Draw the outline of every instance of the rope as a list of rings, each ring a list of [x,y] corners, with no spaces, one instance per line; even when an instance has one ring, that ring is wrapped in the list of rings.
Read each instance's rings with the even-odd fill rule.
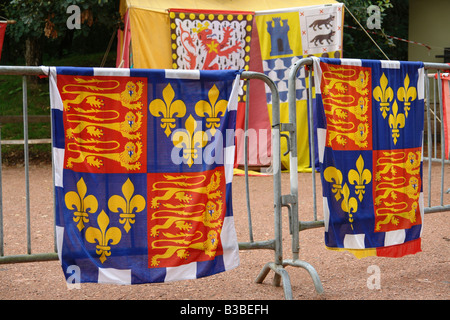
[[[112,35],[109,42],[105,53],[102,60],[100,67],[103,67],[105,65],[107,57],[111,48],[112,44],[116,34],[117,30],[115,30]]]
[[[379,46],[376,42],[370,35],[367,31],[356,18],[346,6],[344,6],[347,11],[352,17],[360,27],[366,34],[376,46],[385,57],[388,60],[390,60],[386,54],[384,52]]]

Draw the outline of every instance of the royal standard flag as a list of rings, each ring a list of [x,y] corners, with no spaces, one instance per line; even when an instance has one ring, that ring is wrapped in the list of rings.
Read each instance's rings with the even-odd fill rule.
[[[53,133],[53,149],[56,203],[56,227],[59,258],[66,278],[74,280],[73,273],[77,270],[77,281],[85,282],[132,284],[200,278],[235,268],[239,265],[238,247],[234,225],[231,195],[234,154],[234,133],[239,75],[238,71],[197,71],[88,68],[63,68],[51,68],[50,81]]]
[[[253,18],[253,12],[220,11],[216,10],[204,10],[170,9],[169,14],[171,21],[171,30],[173,69],[180,69],[220,70],[233,69],[237,70],[242,69],[248,70],[248,66],[250,57],[250,43]]]
[[[338,250],[347,250],[359,257],[372,256],[399,257],[421,251],[421,237],[424,211],[422,181],[422,154],[424,111],[424,72],[423,63],[415,62],[383,61],[345,59],[314,59],[314,75],[316,95],[316,107],[314,111],[318,121],[317,135],[323,192],[325,231],[325,243],[328,248]]]

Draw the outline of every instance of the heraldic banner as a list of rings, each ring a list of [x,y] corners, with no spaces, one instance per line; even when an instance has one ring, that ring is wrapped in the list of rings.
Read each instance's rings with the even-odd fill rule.
[[[325,231],[325,245],[330,249],[351,251],[358,258],[370,256],[399,257],[421,251],[421,237],[424,211],[422,181],[422,154],[424,111],[424,70],[422,62],[411,62],[314,58],[314,75],[316,95],[316,106],[314,112],[318,122],[317,136],[323,192]]]
[[[444,157],[448,160],[450,155],[450,150],[449,146],[450,142],[450,73],[441,73],[440,75],[441,79],[437,81],[441,81],[442,95],[443,114],[444,136],[445,146],[444,153],[445,153]],[[436,78],[438,76],[436,73]]]
[[[50,69],[50,81],[53,133],[53,155],[55,172],[56,224],[58,252],[64,273],[68,280],[77,269],[80,282],[135,284],[200,278],[235,268],[239,265],[238,245],[235,231],[231,195],[234,154],[234,134],[239,76],[239,71],[198,71],[90,68],[61,68]]]
[[[248,71],[250,45],[253,17],[254,12],[246,12],[207,10],[169,9],[169,15],[171,22],[171,30],[173,69],[180,69],[219,70],[233,69],[237,70],[244,69]]]
[[[259,37],[264,73],[275,82],[279,91],[281,115],[281,122],[289,123],[288,92],[288,79],[291,66],[302,58],[314,55],[322,57],[342,58],[342,51],[343,3],[327,5],[319,5],[268,11],[257,12],[255,16]],[[298,165],[298,172],[310,172],[315,165],[310,163],[310,144],[307,101],[307,86],[304,68],[301,68],[296,79],[297,133]],[[287,149],[287,142],[282,138],[281,147],[282,152],[281,162],[286,169],[290,169],[289,155],[283,155]],[[270,117],[272,113],[272,96],[270,90],[266,86],[266,96]]]
[[[5,21],[0,21],[0,60],[1,58],[2,48],[3,46],[4,38],[7,25],[7,22]]]

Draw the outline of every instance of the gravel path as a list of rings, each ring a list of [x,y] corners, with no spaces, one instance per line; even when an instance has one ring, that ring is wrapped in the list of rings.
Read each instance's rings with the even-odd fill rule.
[[[324,293],[319,295],[315,292],[313,282],[305,270],[287,266],[291,281],[294,300],[398,300],[403,299],[448,300],[450,296],[450,213],[425,214],[422,253],[397,259],[371,257],[359,260],[348,253],[328,251],[323,244],[323,227],[300,232],[300,258],[308,262],[317,270],[324,288]],[[150,284],[130,286],[81,284],[79,289],[68,290],[58,261],[0,265],[0,300],[45,299],[53,300],[80,299],[100,299],[201,300],[284,300],[284,288],[272,286],[273,271],[262,284],[255,283],[255,279],[265,264],[272,261],[274,254],[269,250],[240,250],[241,264],[237,269],[202,279],[160,284]],[[4,167],[2,175],[3,187],[3,198],[5,254],[22,254],[26,252],[24,167]],[[39,165],[30,167],[32,222],[32,251],[36,253],[53,251],[52,217],[53,213],[52,180],[50,165]],[[253,228],[255,240],[273,239],[273,202],[271,177],[250,177]],[[238,239],[241,243],[249,240],[247,222],[244,177],[234,176],[233,201]],[[310,174],[299,174],[300,191],[308,196],[301,199],[300,220],[312,220],[311,185]],[[290,237],[287,222],[287,212],[283,211],[283,238],[284,258],[290,258]],[[380,271],[380,289],[369,289],[368,282],[373,267]],[[439,167],[433,170],[433,188],[438,188]],[[283,193],[288,193],[289,175],[283,174]],[[450,195],[445,194],[443,203],[450,203]],[[317,203],[320,220],[322,205]]]

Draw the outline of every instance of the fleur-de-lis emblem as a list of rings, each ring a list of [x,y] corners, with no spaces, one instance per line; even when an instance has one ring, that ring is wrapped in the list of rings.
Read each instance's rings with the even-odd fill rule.
[[[340,200],[342,193],[342,186],[343,176],[340,170],[339,170],[334,167],[327,167],[324,171],[324,177],[327,182],[333,183],[332,187],[332,191],[335,195],[335,199],[338,201]]]
[[[404,80],[404,87],[400,87],[397,92],[397,99],[404,102],[404,108],[405,116],[408,117],[408,113],[410,109],[410,105],[412,101],[414,101],[417,97],[417,89],[414,87],[410,87],[410,81],[409,76],[407,73],[406,76]]]
[[[84,224],[89,222],[89,213],[95,213],[98,208],[98,202],[96,198],[92,195],[86,196],[87,190],[87,186],[82,177],[77,183],[77,192],[73,191],[67,192],[65,196],[65,204],[69,210],[75,210],[74,213],[73,221],[77,222],[77,226],[80,232],[84,228]]]
[[[355,197],[350,197],[350,191],[347,184],[345,184],[342,189],[343,199],[342,204],[341,202],[341,207],[344,212],[348,213],[349,219],[350,224],[351,222],[351,227],[353,231],[353,226],[352,224],[354,220],[353,218],[353,214],[357,211],[358,207],[358,203]]]
[[[358,197],[360,202],[361,202],[365,193],[365,185],[371,182],[372,176],[370,170],[364,168],[364,161],[361,154],[356,162],[356,166],[357,170],[351,169],[348,174],[348,177],[350,184],[355,185],[355,192]]]
[[[111,249],[110,245],[115,245],[121,241],[122,234],[119,228],[115,227],[110,227],[108,228],[110,220],[107,214],[102,210],[98,216],[97,221],[99,228],[91,227],[87,228],[85,236],[87,241],[90,243],[97,243],[96,248],[96,253],[100,256],[99,260],[103,264],[107,257],[111,255]]]
[[[208,141],[208,137],[205,131],[197,130],[196,129],[198,125],[194,118],[190,114],[185,123],[185,129],[182,129],[175,131],[172,137],[172,141],[175,147],[183,150],[183,158],[187,160],[187,164],[191,167],[195,160],[198,156],[198,149],[202,148],[206,145]]]
[[[404,127],[405,125],[405,115],[402,113],[398,113],[398,106],[396,101],[394,101],[392,108],[392,114],[389,115],[389,125],[392,130],[392,136],[394,144],[396,144],[398,139],[400,135],[399,133],[399,129]]]
[[[335,194],[335,198],[338,202],[342,197],[341,208],[344,212],[348,214],[349,220],[351,224],[351,228],[354,229],[352,224],[354,220],[352,215],[357,212],[358,206],[358,202],[355,197],[350,197],[350,191],[346,182],[342,187],[343,180],[343,176],[340,170],[334,167],[329,166],[323,171],[323,176],[327,182],[333,183],[331,191]],[[360,168],[365,176],[365,179],[372,179],[367,177],[369,175],[363,170],[364,164],[365,163],[359,164]],[[353,175],[349,173],[349,179]],[[370,177],[371,175],[369,171]],[[358,163],[357,166],[358,169]]]
[[[394,97],[394,93],[391,87],[388,87],[388,80],[384,73],[383,73],[380,79],[380,86],[377,86],[373,91],[373,95],[375,99],[376,100],[380,102],[380,111],[382,112],[383,118],[386,118],[387,114],[388,111],[389,113],[389,106],[391,102],[392,102]]]
[[[219,94],[220,93],[215,84],[213,86],[208,93],[208,97],[209,101],[201,100],[195,104],[195,108],[196,114],[201,117],[206,117],[206,127],[211,129],[212,136],[214,136],[217,128],[219,128],[220,124],[220,117],[224,116],[227,108],[228,100],[218,100]]]
[[[108,206],[109,210],[116,213],[120,213],[119,218],[120,216],[119,222],[124,225],[124,230],[128,233],[131,227],[131,224],[135,224],[135,213],[142,212],[145,208],[146,202],[143,196],[139,195],[134,195],[134,185],[128,178],[122,187],[122,193],[124,197],[117,195],[113,195],[108,201]]]
[[[175,93],[170,83],[162,90],[163,96],[163,100],[159,99],[152,100],[149,105],[149,109],[151,114],[155,117],[162,117],[161,122],[161,128],[165,129],[164,132],[168,138],[175,127],[175,117],[180,118],[184,116],[186,112],[186,108],[185,103],[181,100],[174,100],[175,97]]]

